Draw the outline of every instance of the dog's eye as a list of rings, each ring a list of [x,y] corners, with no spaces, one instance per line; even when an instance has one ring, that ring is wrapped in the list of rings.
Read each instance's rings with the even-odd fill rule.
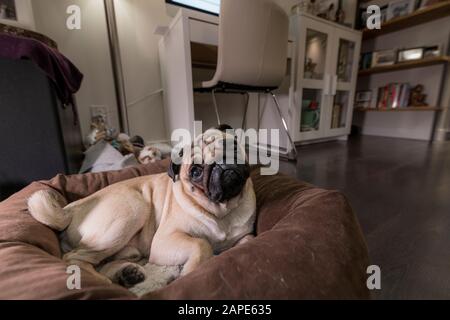
[[[203,168],[199,166],[193,166],[191,169],[190,174],[191,178],[195,180],[197,180],[201,178],[203,174]]]

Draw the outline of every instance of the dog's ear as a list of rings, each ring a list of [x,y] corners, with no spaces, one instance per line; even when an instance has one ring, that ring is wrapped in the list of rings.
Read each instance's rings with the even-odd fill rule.
[[[222,125],[217,126],[215,129],[219,130],[223,132],[226,132],[228,130],[233,130],[233,129],[230,125],[224,124],[220,124]]]
[[[174,164],[171,160],[168,170],[168,173],[169,177],[174,181],[172,182],[176,182],[176,177],[179,175],[180,171],[181,165]]]
[[[169,165],[168,172],[169,177],[174,181],[172,182],[176,182],[176,179],[180,172],[181,166],[180,164],[176,164],[171,160]],[[182,158],[183,156],[183,149],[180,150],[179,157]]]

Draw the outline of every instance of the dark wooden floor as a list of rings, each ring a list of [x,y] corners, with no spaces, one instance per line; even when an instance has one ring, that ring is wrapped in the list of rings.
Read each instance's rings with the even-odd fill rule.
[[[283,162],[280,171],[296,176],[300,179],[321,187],[340,190],[348,197],[358,217],[366,237],[372,264],[380,265],[382,276],[382,290],[373,293],[375,298],[388,299],[450,299],[450,143],[430,143],[418,141],[364,136],[366,137],[352,138],[347,142],[339,141],[306,146],[299,149],[299,161],[297,165]]]

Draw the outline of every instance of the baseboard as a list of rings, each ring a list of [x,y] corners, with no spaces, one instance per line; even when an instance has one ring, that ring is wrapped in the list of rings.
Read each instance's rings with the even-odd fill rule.
[[[321,143],[335,141],[347,141],[348,139],[348,135],[342,135],[344,136],[339,136],[326,138],[316,139],[315,140],[298,142],[295,144],[298,146],[304,146],[308,145]]]
[[[450,129],[437,129],[435,133],[434,140],[435,141],[449,141],[450,139]]]
[[[152,141],[147,141],[145,142],[147,146],[148,145],[163,144],[171,145],[171,142],[167,140],[154,140]]]

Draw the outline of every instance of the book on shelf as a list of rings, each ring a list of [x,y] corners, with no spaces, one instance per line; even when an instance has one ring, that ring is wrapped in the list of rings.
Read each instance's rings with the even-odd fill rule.
[[[408,83],[390,83],[385,86],[378,88],[378,91],[376,107],[380,109],[389,109],[404,108],[408,107],[411,87]]]

